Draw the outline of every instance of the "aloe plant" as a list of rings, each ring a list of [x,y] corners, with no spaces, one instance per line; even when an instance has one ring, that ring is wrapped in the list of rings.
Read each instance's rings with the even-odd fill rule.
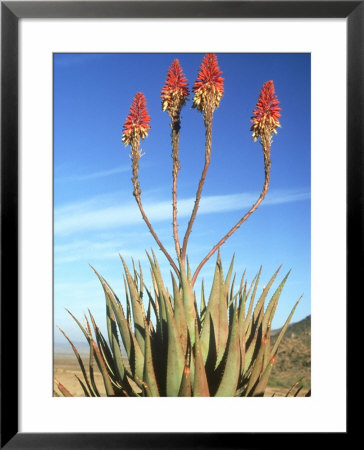
[[[213,281],[207,304],[203,301],[198,311],[190,277],[181,270],[184,282],[179,284],[172,273],[173,295],[169,293],[161,275],[156,255],[149,256],[153,286],[152,292],[145,286],[141,269],[130,270],[121,256],[126,287],[126,313],[117,296],[105,279],[94,270],[104,290],[106,306],[107,338],[103,336],[91,313],[85,317],[85,326],[70,313],[82,331],[90,346],[89,373],[76,348],[71,344],[80,366],[83,376],[79,381],[86,396],[99,396],[93,373],[95,362],[102,375],[106,394],[110,396],[263,396],[280,342],[298,303],[293,308],[274,345],[270,346],[270,335],[271,325],[280,296],[289,274],[285,276],[267,303],[270,289],[280,270],[275,272],[261,293],[257,295],[261,269],[249,285],[243,274],[239,287],[235,288],[235,278],[233,260],[225,277],[219,254],[217,259]],[[185,310],[190,304],[194,311],[193,334],[189,330]],[[60,392],[66,396],[71,395],[63,385]],[[147,297],[147,310],[144,309],[143,297]],[[200,298],[206,299],[203,287]]]
[[[103,335],[90,311],[83,324],[68,311],[82,331],[89,345],[88,367],[66,334],[61,331],[70,343],[80,366],[83,379],[77,378],[86,397],[101,396],[95,381],[95,365],[101,373],[106,396],[244,396],[263,396],[265,391],[281,340],[300,300],[297,301],[273,345],[270,342],[271,325],[282,290],[289,275],[289,271],[272,294],[271,288],[278,275],[279,267],[262,291],[258,293],[262,267],[251,282],[245,279],[245,271],[238,284],[234,270],[234,257],[225,276],[219,249],[226,241],[258,207],[268,192],[270,179],[272,135],[279,126],[280,109],[272,81],[266,82],[261,90],[251,124],[254,142],[259,139],[263,150],[265,176],[262,191],[253,206],[212,248],[192,273],[188,263],[187,252],[189,238],[197,213],[211,157],[213,116],[225,90],[215,54],[207,54],[203,59],[197,79],[193,87],[193,107],[202,113],[205,129],[205,162],[196,193],[196,198],[183,240],[179,240],[177,218],[177,182],[179,167],[179,140],[181,125],[180,111],[185,104],[189,93],[186,80],[178,60],[174,60],[168,72],[166,82],[162,90],[162,109],[170,115],[173,171],[172,196],[173,235],[177,259],[173,259],[157,235],[143,208],[139,178],[140,141],[148,136],[150,119],[143,93],[136,94],[124,125],[122,140],[131,150],[133,194],[145,223],[172,268],[171,276],[172,294],[168,290],[154,252],[147,253],[149,259],[152,287],[146,286],[140,264],[137,269],[134,260],[131,269],[121,256],[125,289],[125,308],[107,281],[93,268],[105,293],[107,336]],[[195,288],[196,280],[202,268],[216,251],[217,255],[212,286],[207,296],[203,280],[199,303]],[[60,393],[65,396],[73,395],[60,382],[56,381]]]

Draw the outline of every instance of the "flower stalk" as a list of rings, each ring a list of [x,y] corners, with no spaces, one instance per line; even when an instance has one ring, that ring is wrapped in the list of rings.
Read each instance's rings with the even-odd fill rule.
[[[141,191],[139,179],[139,161],[142,155],[140,148],[140,139],[144,140],[148,135],[148,131],[150,128],[150,117],[146,108],[146,103],[144,93],[138,92],[134,98],[128,115],[124,124],[123,131],[122,140],[125,145],[129,145],[131,148],[132,174],[133,193],[141,214],[147,226],[162,252],[163,252],[176,273],[178,277],[180,277],[178,268],[172,258],[167,251],[160,240],[150,222],[144,210],[141,199]]]
[[[162,103],[162,111],[167,111],[171,119],[171,124],[172,158],[173,162],[172,175],[172,198],[173,234],[177,257],[179,260],[181,251],[178,233],[177,212],[177,183],[178,173],[180,169],[179,152],[179,142],[181,123],[180,112],[185,103],[189,93],[187,86],[187,81],[179,62],[176,58],[169,68],[165,84],[162,89],[161,93]]]
[[[202,61],[199,73],[193,87],[194,97],[192,106],[202,113],[205,127],[205,161],[203,169],[196,194],[194,206],[191,215],[184,238],[181,253],[181,259],[183,267],[185,263],[188,242],[197,213],[199,206],[202,192],[210,162],[211,157],[213,113],[220,103],[224,91],[223,82],[224,79],[220,76],[221,72],[217,63],[217,58],[215,54],[207,54]]]
[[[279,120],[281,108],[278,107],[279,102],[275,93],[273,81],[270,80],[265,83],[261,89],[256,108],[253,112],[251,131],[254,131],[252,136],[255,143],[260,137],[260,141],[263,151],[265,178],[262,190],[257,200],[245,215],[222,237],[202,260],[195,271],[191,281],[194,286],[198,275],[204,265],[210,258],[227,240],[257,209],[264,199],[268,191],[270,182],[270,176],[271,162],[270,155],[272,139],[272,135],[277,133],[276,128],[280,126]]]

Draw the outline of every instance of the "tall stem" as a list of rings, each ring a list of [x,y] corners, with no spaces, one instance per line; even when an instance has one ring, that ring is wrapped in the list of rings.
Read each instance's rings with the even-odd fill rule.
[[[230,230],[210,251],[204,258],[200,263],[193,275],[192,280],[192,285],[194,285],[198,275],[204,265],[210,258],[226,241],[249,217],[259,206],[264,199],[269,189],[271,161],[270,160],[270,139],[262,141],[264,159],[265,171],[265,178],[263,187],[260,196],[254,204],[250,209]]]
[[[159,247],[166,257],[176,273],[180,280],[180,274],[178,268],[169,254],[159,239],[150,222],[146,214],[142,205],[141,198],[141,193],[140,184],[138,178],[139,161],[140,157],[139,142],[139,138],[137,142],[132,143],[131,147],[132,159],[132,171],[133,175],[132,179],[133,187],[133,194],[135,198],[139,208],[141,214],[152,235],[157,243]]]
[[[178,234],[177,213],[177,181],[180,165],[178,157],[179,153],[179,138],[180,122],[179,118],[177,119],[173,119],[171,124],[172,128],[172,153],[173,165],[172,174],[173,178],[172,191],[173,220],[173,234],[175,245],[176,253],[178,260],[181,256],[181,252],[179,238]]]
[[[213,111],[211,107],[204,113],[205,133],[205,162],[203,170],[201,176],[196,194],[196,197],[193,210],[190,218],[184,238],[183,243],[181,254],[181,261],[184,267],[186,255],[188,240],[191,233],[193,224],[196,217],[199,206],[202,191],[206,177],[207,172],[210,164],[211,153],[212,137],[212,127]]]

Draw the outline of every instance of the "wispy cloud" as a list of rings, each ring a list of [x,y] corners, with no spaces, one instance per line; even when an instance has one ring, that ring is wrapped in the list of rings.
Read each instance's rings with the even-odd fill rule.
[[[55,180],[56,182],[69,181],[84,181],[111,176],[115,174],[118,174],[130,171],[130,167],[128,166],[121,166],[112,169],[100,171],[95,172],[87,174],[79,174],[61,177],[57,177]]]
[[[120,253],[126,258],[132,257],[136,260],[142,261],[147,260],[147,256],[143,247],[143,240],[140,235],[137,239],[136,237],[131,241],[125,242],[125,236],[124,239],[111,239],[107,240],[101,239],[80,240],[54,245],[54,260],[56,265],[59,264],[69,263],[82,260],[89,264],[93,264],[95,261],[106,260],[117,257],[118,253]],[[133,250],[130,250],[130,243],[132,242]]]
[[[130,202],[121,205],[119,194],[117,197],[107,196],[92,198],[84,202],[65,205],[55,209],[55,216],[54,231],[56,235],[66,235],[93,230],[102,230],[129,225],[136,225],[142,222],[137,206]],[[252,206],[257,198],[257,193],[244,193],[205,197],[201,201],[199,214],[221,213],[239,210],[244,210]],[[263,204],[264,206],[296,202],[310,199],[310,192],[286,191],[277,191],[272,191]],[[143,206],[150,220],[156,222],[171,220],[171,201],[156,201],[147,203]],[[180,199],[178,204],[179,218],[189,217],[194,202],[194,198]]]

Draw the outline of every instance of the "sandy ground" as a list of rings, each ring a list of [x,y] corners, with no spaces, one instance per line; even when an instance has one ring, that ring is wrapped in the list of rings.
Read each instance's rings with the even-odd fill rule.
[[[80,384],[75,375],[76,375],[83,381],[84,381],[81,369],[75,356],[70,354],[54,354],[54,378],[60,382],[73,396],[84,396],[84,393]],[[95,376],[95,382],[101,395],[105,395],[105,391],[101,374],[95,364],[94,368]],[[89,364],[87,355],[81,355],[87,374],[89,374],[88,368]],[[56,383],[54,383],[54,389],[57,394],[61,394],[57,387]]]
[[[82,372],[74,355],[70,354],[64,354],[60,353],[54,355],[54,378],[58,380],[61,384],[65,386],[69,392],[75,396],[84,396],[82,388],[75,375],[76,375],[83,381]],[[271,397],[274,393],[274,396],[279,397],[285,396],[287,392],[287,388],[279,388],[267,387],[265,397]],[[105,395],[105,390],[103,384],[102,377],[96,366],[94,367],[95,375],[95,381],[101,395]],[[88,374],[88,355],[81,355],[87,372]],[[307,393],[307,389],[301,391],[298,396],[301,397]],[[61,394],[60,393],[55,382],[54,385],[54,389],[57,394]]]

